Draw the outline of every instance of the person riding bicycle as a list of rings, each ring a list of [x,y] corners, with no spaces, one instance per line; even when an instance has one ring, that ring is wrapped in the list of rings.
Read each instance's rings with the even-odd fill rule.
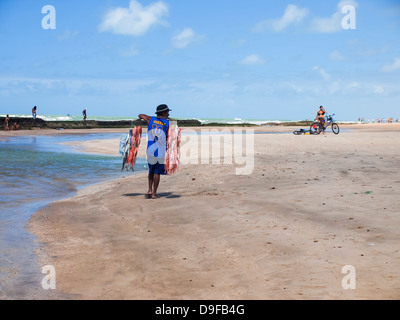
[[[325,122],[326,124],[325,114],[327,113],[323,106],[320,106],[320,110],[317,113],[317,115],[315,119],[316,120],[318,121],[320,125],[320,129],[322,129],[322,130],[325,135]]]

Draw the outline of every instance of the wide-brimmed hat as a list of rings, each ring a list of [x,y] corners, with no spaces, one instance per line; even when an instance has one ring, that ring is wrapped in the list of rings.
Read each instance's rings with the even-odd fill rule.
[[[156,114],[162,113],[166,111],[173,111],[165,104],[161,104],[163,105],[159,105],[157,108]]]

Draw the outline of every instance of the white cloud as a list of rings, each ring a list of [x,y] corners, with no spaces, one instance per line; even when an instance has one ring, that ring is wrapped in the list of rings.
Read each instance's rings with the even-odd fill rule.
[[[241,61],[241,64],[248,65],[261,65],[265,64],[265,60],[260,57],[260,56],[256,54],[253,54],[248,56]]]
[[[261,32],[267,29],[271,29],[275,31],[282,31],[289,26],[300,22],[306,17],[309,12],[309,10],[305,8],[300,8],[295,5],[291,4],[287,6],[284,14],[280,19],[266,20],[259,22],[254,29],[255,32]]]
[[[130,48],[126,50],[121,50],[120,53],[121,56],[126,57],[131,57],[139,55],[139,51],[136,47],[132,45],[132,46],[128,47]]]
[[[336,12],[329,18],[314,18],[311,23],[311,30],[312,32],[323,33],[330,33],[339,32],[343,29],[342,28],[341,24],[342,16],[340,12]]]
[[[384,93],[385,91],[382,85],[375,85],[374,87],[374,91],[372,92],[379,94]]]
[[[337,10],[331,17],[325,18],[316,17],[311,21],[310,30],[311,32],[322,33],[330,33],[339,32],[343,30],[342,21],[345,16],[342,12],[342,8],[347,5],[351,5],[355,8],[358,7],[358,3],[352,0],[341,0],[337,6]]]
[[[162,19],[169,14],[168,6],[164,3],[160,1],[144,6],[135,0],[131,0],[128,8],[122,8],[120,7],[112,9],[108,11],[99,27],[100,32],[109,31],[118,34],[134,36],[140,36],[146,33],[152,26],[166,24],[166,22]]]
[[[347,59],[343,56],[343,54],[342,53],[337,50],[333,51],[330,55],[330,59],[333,61],[343,61]]]
[[[66,30],[65,30],[63,34],[56,36],[57,40],[62,41],[74,38],[79,34],[79,31],[75,30],[76,31]]]
[[[23,95],[35,93],[48,93],[56,96],[59,95],[83,95],[93,96],[100,95],[115,95],[119,94],[123,95],[127,92],[133,92],[150,86],[157,82],[156,80],[148,79],[110,79],[106,78],[102,79],[59,79],[37,78],[20,78],[16,77],[8,78],[0,78],[0,86],[13,95]]]
[[[239,48],[243,47],[246,43],[246,39],[242,38],[240,38],[236,39],[234,42],[233,40],[232,46],[235,48]]]
[[[291,84],[291,88],[297,93],[303,93],[304,91],[305,90],[301,87],[295,84]]]
[[[335,94],[341,91],[342,90],[342,86],[340,81],[336,81],[332,83],[327,87],[327,89],[330,95],[331,94]]]
[[[190,43],[194,41],[195,37],[195,32],[190,28],[185,28],[182,32],[172,38],[172,43],[175,48],[179,49],[183,49],[187,47]]]
[[[392,64],[388,64],[383,67],[382,70],[382,71],[387,72],[393,72],[399,69],[400,69],[400,58],[395,57],[394,62]]]
[[[318,66],[312,67],[314,68],[312,69],[316,71],[320,74],[323,79],[327,81],[331,79],[331,75],[327,73],[324,69]]]
[[[307,31],[315,33],[329,33],[344,31],[342,23],[345,18],[348,17],[347,11],[342,12],[342,9],[346,6],[358,7],[358,3],[353,0],[341,0],[337,5],[337,10],[329,17],[315,17],[310,20]],[[301,22],[309,15],[310,11],[308,8],[301,8],[295,5],[291,4],[287,6],[287,7],[282,17],[278,19],[273,19],[261,21],[254,27],[253,31],[260,32],[267,30],[282,31],[286,29],[290,26]]]
[[[356,81],[355,81],[351,82],[351,83],[347,85],[347,89],[353,90],[354,89],[359,89],[361,87],[359,83]]]

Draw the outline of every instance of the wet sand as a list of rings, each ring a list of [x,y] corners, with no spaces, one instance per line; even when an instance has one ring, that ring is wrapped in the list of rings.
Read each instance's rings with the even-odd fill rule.
[[[42,248],[37,253],[44,265],[54,265],[56,272],[57,292],[66,294],[73,299],[177,299],[234,299],[254,300],[277,299],[400,299],[400,228],[400,124],[349,126],[340,135],[298,136],[291,134],[254,134],[254,171],[248,175],[236,175],[236,169],[244,165],[204,164],[184,164],[174,176],[162,177],[159,190],[160,199],[150,200],[144,198],[147,188],[147,175],[141,174],[89,187],[79,191],[75,197],[53,203],[37,212],[28,223],[28,230],[37,236]],[[90,152],[116,153],[115,140],[90,144]],[[356,289],[345,290],[342,285],[343,278],[352,274],[341,273],[344,266],[354,266],[355,278]],[[256,131],[290,131],[294,128],[268,127]],[[83,144],[76,148],[88,147]]]

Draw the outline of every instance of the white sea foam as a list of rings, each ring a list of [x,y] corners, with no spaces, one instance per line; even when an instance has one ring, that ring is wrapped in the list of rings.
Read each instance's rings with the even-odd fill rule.
[[[271,119],[245,119],[238,117],[233,118],[175,118],[181,120],[195,120],[199,121],[203,125],[213,123],[232,125],[248,124],[261,126],[271,124],[279,124],[283,123],[292,122],[306,121],[311,119],[299,120],[297,119],[293,120]],[[42,119],[46,121],[82,121],[84,116],[80,115],[42,115],[38,114],[37,118]],[[124,121],[137,120],[137,116],[100,116],[92,115],[88,114],[87,120],[106,121]],[[9,114],[10,118],[16,117],[25,118],[32,118],[32,114]],[[355,121],[335,121],[337,122],[353,124],[358,122]],[[0,117],[5,117],[5,114],[1,114]]]

